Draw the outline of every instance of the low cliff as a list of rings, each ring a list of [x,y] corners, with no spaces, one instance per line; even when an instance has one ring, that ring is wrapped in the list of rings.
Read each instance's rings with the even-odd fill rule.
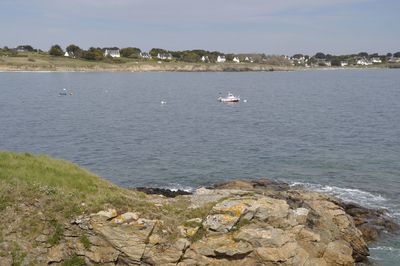
[[[233,181],[210,188],[199,188],[191,195],[176,195],[169,191],[140,189],[150,193],[165,194],[170,197],[119,188],[67,162],[52,159],[45,156],[0,152],[0,212],[2,219],[0,226],[0,265],[193,265],[348,265],[367,260],[369,255],[367,243],[376,240],[382,230],[394,232],[399,227],[381,211],[367,209],[354,204],[346,204],[333,197],[265,179],[250,181]]]

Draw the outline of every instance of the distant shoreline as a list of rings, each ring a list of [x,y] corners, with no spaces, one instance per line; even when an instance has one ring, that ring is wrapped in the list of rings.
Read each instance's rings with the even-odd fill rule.
[[[164,62],[159,64],[155,63],[143,63],[124,65],[109,64],[95,65],[91,65],[87,67],[79,67],[71,66],[73,67],[58,65],[45,66],[23,65],[0,65],[0,72],[258,72],[281,71],[289,71],[298,70],[298,67],[284,66],[277,66],[258,64],[202,64],[180,63],[172,63]]]
[[[323,71],[346,70],[360,70],[383,69],[394,69],[396,68],[384,67],[319,67],[311,68],[301,67],[279,66],[266,65],[256,64],[252,65],[248,64],[235,65],[229,64],[221,65],[223,64],[212,64],[208,65],[194,64],[184,64],[164,63],[159,65],[153,64],[139,64],[136,66],[118,66],[112,65],[108,67],[100,66],[102,67],[66,67],[62,66],[42,67],[37,67],[25,65],[16,66],[0,65],[0,72],[21,72],[19,73],[28,72],[44,73],[73,72],[87,73],[104,72],[261,72],[284,71]]]

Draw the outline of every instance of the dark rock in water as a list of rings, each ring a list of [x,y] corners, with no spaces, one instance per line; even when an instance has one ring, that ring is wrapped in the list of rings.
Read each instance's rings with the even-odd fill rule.
[[[346,213],[352,216],[356,226],[363,234],[364,239],[369,243],[377,240],[382,233],[383,232],[395,233],[400,230],[400,227],[394,220],[387,216],[385,210],[379,210],[366,208],[354,203],[341,203],[342,206]]]
[[[134,188],[137,190],[147,194],[151,194],[162,195],[166,197],[173,198],[180,195],[191,195],[192,193],[187,191],[181,190],[173,190],[161,188],[155,188],[141,187],[137,187],[139,188]]]

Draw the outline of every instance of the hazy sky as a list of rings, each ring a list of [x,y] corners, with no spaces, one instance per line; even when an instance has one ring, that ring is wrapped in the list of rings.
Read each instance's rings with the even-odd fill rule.
[[[111,46],[125,47],[132,46],[147,50],[156,47],[172,50],[201,49],[238,53],[243,52],[263,52],[267,54],[292,54],[297,53],[314,54],[319,51],[332,54],[353,53],[362,51],[383,53],[400,51],[400,0],[236,0],[205,0],[199,1],[185,0],[5,0],[0,0],[0,46],[14,47],[21,44],[28,44],[47,51],[52,44],[59,44],[64,47],[72,43],[86,49],[92,46],[100,47]]]

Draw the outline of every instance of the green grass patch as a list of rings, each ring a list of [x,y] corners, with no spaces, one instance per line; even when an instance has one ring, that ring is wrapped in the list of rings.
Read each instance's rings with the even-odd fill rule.
[[[50,225],[53,227],[54,231],[49,237],[47,241],[49,244],[54,245],[59,244],[59,243],[63,236],[63,229],[62,225],[57,222],[58,221],[53,220],[51,222],[50,220]]]
[[[11,250],[12,262],[12,266],[19,266],[22,264],[24,257],[25,259],[26,254],[24,251],[23,253],[17,243],[14,242],[13,245],[12,252]]]
[[[75,254],[74,255],[67,259],[62,263],[62,266],[85,266],[86,264],[84,258],[81,257]]]
[[[82,235],[79,239],[81,243],[82,243],[85,248],[85,249],[89,249],[91,246],[90,240],[89,239],[85,233],[84,235]]]

